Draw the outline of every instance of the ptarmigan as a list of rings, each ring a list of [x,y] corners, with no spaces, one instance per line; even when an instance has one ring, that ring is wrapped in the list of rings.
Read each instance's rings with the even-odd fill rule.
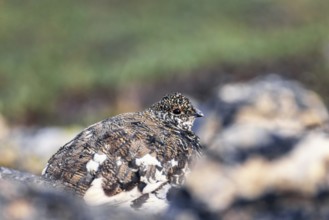
[[[153,212],[161,211],[167,204],[167,197],[171,189],[182,184],[193,160],[199,156],[202,150],[198,137],[192,132],[191,128],[196,117],[200,117],[204,115],[192,105],[188,98],[178,92],[167,95],[147,109],[140,112],[120,114],[97,123],[85,129],[72,140],[59,149],[50,159],[42,175],[49,179],[58,180],[73,190],[91,204],[109,204],[122,207],[131,207],[135,209],[146,210]]]

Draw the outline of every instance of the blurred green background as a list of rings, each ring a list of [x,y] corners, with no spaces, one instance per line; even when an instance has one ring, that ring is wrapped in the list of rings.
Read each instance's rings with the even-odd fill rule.
[[[232,0],[214,0],[198,1],[188,0],[174,1],[128,0],[124,1],[48,0],[0,0],[0,112],[11,125],[55,125],[74,124],[87,125],[113,114],[140,109],[156,100],[165,93],[176,90],[187,93],[204,101],[216,86],[229,81],[244,80],[262,74],[275,72],[303,82],[308,87],[320,92],[327,102],[326,96],[329,92],[329,76],[328,72],[329,52],[329,1],[317,0],[299,0],[295,1],[273,0],[252,0],[248,1]]]

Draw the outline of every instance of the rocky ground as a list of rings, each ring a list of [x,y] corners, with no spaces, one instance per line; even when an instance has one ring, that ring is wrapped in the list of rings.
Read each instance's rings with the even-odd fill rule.
[[[168,219],[183,219],[193,217],[193,219],[312,219],[329,219],[328,203],[329,199],[329,165],[329,135],[327,127],[328,113],[320,98],[313,92],[306,89],[296,82],[287,81],[275,76],[270,76],[246,83],[230,84],[220,87],[208,105],[209,117],[199,126],[201,138],[208,147],[204,158],[200,160],[189,177],[184,187],[174,200],[167,214]]]
[[[329,219],[329,147],[328,112],[320,97],[297,82],[283,79],[275,75],[271,75],[246,82],[227,84],[218,88],[207,102],[198,104],[207,116],[195,125],[195,129],[206,148],[205,156],[197,163],[182,189],[173,197],[169,209],[162,213],[162,219],[227,219],[232,220],[239,219]],[[56,183],[50,183],[34,175],[5,168],[0,168],[0,219],[146,219],[158,219],[160,216],[150,216],[145,213],[132,213],[114,208],[104,207],[88,207],[79,199],[71,196]],[[10,142],[14,147],[24,142],[28,148],[23,150],[17,147],[15,153],[6,153],[13,156],[13,161],[25,161],[27,157],[48,158],[52,153],[45,149],[42,141],[28,142],[14,132],[7,131],[1,136],[16,140]],[[53,152],[75,135],[55,128],[55,139],[51,148]],[[41,137],[49,137],[39,130]],[[24,167],[24,163],[20,162],[18,167]],[[45,159],[39,159],[39,164],[43,163]],[[7,138],[2,138],[3,144]],[[0,164],[6,164],[1,160]]]
[[[40,128],[22,127],[10,129],[4,125],[5,129],[3,134],[1,134],[1,124],[0,127],[0,153],[2,156],[0,159],[0,165],[17,169],[31,172],[35,174],[41,174],[41,172],[51,155],[55,153],[59,148],[75,136],[82,128],[76,127],[70,129],[59,127],[50,127]]]
[[[112,219],[133,220],[152,219],[152,217],[142,216],[141,213],[132,213],[128,211],[109,207],[89,207],[80,199],[74,196],[71,192],[67,191],[60,185],[54,182],[49,182],[38,176],[6,168],[0,167],[0,219],[7,220],[19,220],[54,219],[63,220],[69,219],[90,220],[101,220]]]

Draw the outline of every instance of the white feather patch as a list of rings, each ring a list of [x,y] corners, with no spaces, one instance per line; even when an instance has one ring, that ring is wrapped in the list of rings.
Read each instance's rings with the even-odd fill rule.
[[[136,165],[139,166],[143,166],[156,165],[162,167],[160,162],[154,157],[149,154],[144,155],[143,157],[136,159]]]
[[[169,162],[172,168],[173,167],[178,165],[178,162],[174,159],[170,160]]]
[[[97,172],[99,165],[100,164],[94,161],[95,160],[91,160],[86,164],[86,168],[88,172],[93,173]]]
[[[154,193],[150,193],[149,196],[149,198],[144,202],[140,208],[138,208],[139,211],[143,211],[148,213],[152,213],[155,214],[163,212],[168,206],[168,204],[167,199],[158,198]]]
[[[101,164],[105,162],[104,161],[108,158],[107,157],[105,154],[101,154],[95,153],[93,157],[93,159],[92,159],[86,164],[86,168],[88,172],[93,173],[97,172],[98,169]]]
[[[107,158],[108,157],[104,154],[101,154],[95,153],[93,159],[93,160],[101,165]]]
[[[104,204],[125,206],[124,202],[129,202],[141,196],[142,195],[139,191],[137,187],[136,187],[129,191],[119,193],[119,194],[112,196],[107,196],[104,192],[102,185],[103,181],[103,178],[98,178],[92,181],[90,188],[85,192],[84,199],[89,205],[97,205]]]

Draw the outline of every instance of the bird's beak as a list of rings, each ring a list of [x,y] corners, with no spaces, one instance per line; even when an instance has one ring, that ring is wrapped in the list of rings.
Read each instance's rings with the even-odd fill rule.
[[[197,109],[195,109],[196,111],[195,115],[193,116],[198,117],[203,117],[204,115],[201,110]]]

